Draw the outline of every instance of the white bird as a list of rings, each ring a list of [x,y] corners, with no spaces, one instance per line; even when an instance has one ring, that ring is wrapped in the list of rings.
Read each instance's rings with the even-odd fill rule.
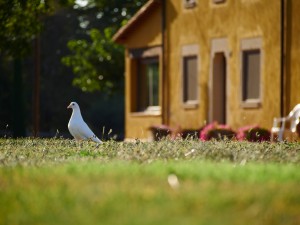
[[[79,105],[75,102],[71,102],[69,106],[66,108],[71,108],[72,110],[72,114],[68,124],[68,128],[71,134],[75,139],[77,141],[89,139],[99,144],[102,144],[102,142],[92,131],[84,121],[82,117]]]

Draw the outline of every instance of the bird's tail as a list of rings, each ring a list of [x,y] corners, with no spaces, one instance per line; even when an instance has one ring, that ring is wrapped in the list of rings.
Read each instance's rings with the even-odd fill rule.
[[[102,144],[103,142],[95,135],[94,134],[91,138],[91,140],[97,143]]]

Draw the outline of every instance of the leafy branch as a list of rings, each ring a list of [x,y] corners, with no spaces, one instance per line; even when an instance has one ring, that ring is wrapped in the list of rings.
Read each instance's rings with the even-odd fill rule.
[[[94,91],[104,91],[110,93],[112,93],[121,88],[117,85],[122,81],[124,68],[123,57],[123,48],[112,41],[113,32],[113,28],[109,27],[102,32],[97,29],[90,29],[89,34],[90,42],[84,39],[78,40],[72,40],[68,42],[68,47],[72,54],[62,58],[62,63],[72,68],[74,74],[73,85],[79,87],[83,91],[93,92]]]

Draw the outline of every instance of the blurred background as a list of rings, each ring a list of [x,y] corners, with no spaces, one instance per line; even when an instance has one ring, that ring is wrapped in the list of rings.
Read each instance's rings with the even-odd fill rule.
[[[124,52],[122,47],[113,43],[111,39],[115,32],[131,18],[134,13],[148,0],[0,0],[0,137],[21,137],[29,136],[44,137],[71,137],[68,131],[67,124],[72,112],[66,108],[71,101],[79,102],[83,117],[95,133],[101,138],[108,138],[107,134],[119,140],[124,139]]]

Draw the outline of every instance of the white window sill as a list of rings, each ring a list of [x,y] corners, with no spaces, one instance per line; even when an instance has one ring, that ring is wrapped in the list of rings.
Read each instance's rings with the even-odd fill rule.
[[[245,101],[243,101],[241,102],[241,106],[244,108],[257,108],[261,107],[261,101],[258,99],[249,99]]]
[[[186,109],[196,109],[198,107],[199,103],[198,101],[192,100],[194,101],[189,101],[183,102],[183,108]]]
[[[150,106],[152,107],[148,107],[145,111],[137,112],[131,112],[130,115],[133,116],[161,116],[161,108],[158,106]]]

